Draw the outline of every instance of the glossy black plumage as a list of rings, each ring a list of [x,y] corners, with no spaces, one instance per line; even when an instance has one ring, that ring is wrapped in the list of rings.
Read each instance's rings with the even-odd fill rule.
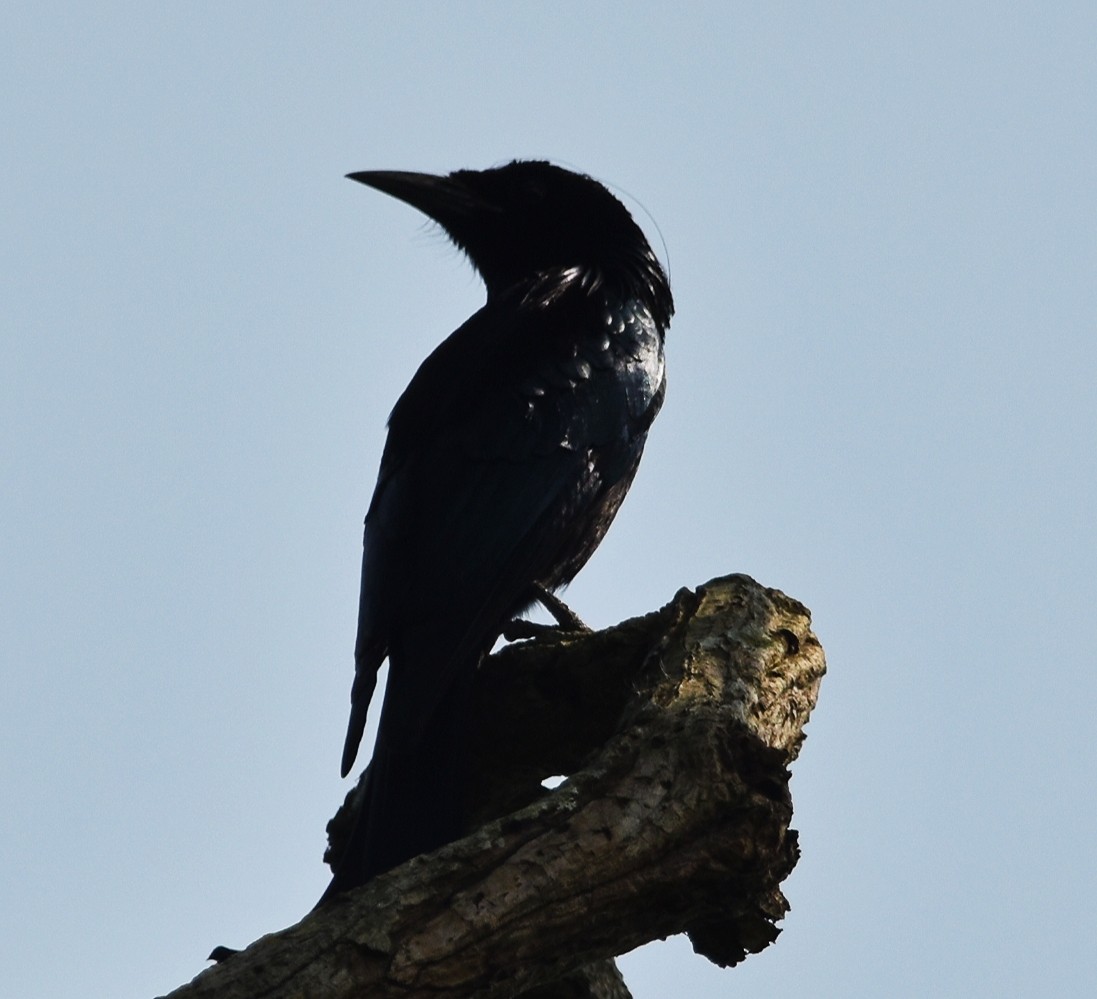
[[[363,811],[324,899],[461,835],[466,708],[473,672],[504,626],[535,600],[534,583],[552,590],[571,580],[598,546],[630,485],[664,392],[663,338],[673,310],[670,285],[642,233],[620,202],[594,180],[547,163],[518,161],[500,168],[439,176],[396,172],[361,172],[350,177],[405,201],[438,222],[478,269],[487,287],[487,303],[428,356],[392,410],[375,493],[367,513],[352,711],[341,767],[345,776],[354,762],[380,665],[389,658],[390,671]]]

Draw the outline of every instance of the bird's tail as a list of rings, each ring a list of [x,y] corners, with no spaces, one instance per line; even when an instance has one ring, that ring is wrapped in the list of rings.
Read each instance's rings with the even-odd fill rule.
[[[431,720],[411,746],[396,746],[387,737],[384,712],[376,745],[347,842],[332,862],[334,877],[317,905],[323,905],[336,895],[359,886],[411,858],[436,849],[462,836],[464,830],[471,672],[438,705]]]

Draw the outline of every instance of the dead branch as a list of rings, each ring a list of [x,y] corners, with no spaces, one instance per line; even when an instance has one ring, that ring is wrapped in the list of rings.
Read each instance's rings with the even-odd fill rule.
[[[466,838],[401,866],[285,930],[271,934],[172,993],[170,999],[462,997],[549,999],[622,999],[629,996],[610,959],[648,941],[685,931],[699,953],[722,965],[732,965],[775,940],[787,905],[779,887],[799,857],[787,781],[826,666],[805,606],[738,574],[680,592],[663,609],[600,632],[559,634],[509,646],[485,662],[477,682],[475,828]],[[542,779],[567,774],[568,780],[550,793],[543,790]],[[341,825],[338,815],[329,829],[337,852]]]

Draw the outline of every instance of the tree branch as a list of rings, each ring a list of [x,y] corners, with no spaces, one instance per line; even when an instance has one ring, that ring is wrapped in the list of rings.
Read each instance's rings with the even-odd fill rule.
[[[787,767],[798,753],[825,668],[823,650],[811,631],[809,611],[794,600],[738,574],[680,592],[661,610],[595,633],[560,633],[507,647],[483,664],[477,683],[474,810],[478,827],[464,839],[402,865],[281,932],[268,936],[172,993],[170,999],[412,997],[559,998],[628,996],[609,958],[654,939],[686,931],[698,953],[730,966],[773,942],[788,906],[779,888],[798,858]],[[556,774],[570,778],[553,792],[543,791],[541,781]],[[329,827],[335,853],[340,847],[340,816]]]

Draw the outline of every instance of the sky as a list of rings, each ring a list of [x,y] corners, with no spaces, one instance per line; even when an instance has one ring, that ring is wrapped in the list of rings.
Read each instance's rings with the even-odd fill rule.
[[[324,826],[347,789],[337,776],[352,674],[361,530],[392,403],[431,348],[483,303],[483,288],[466,261],[412,209],[342,178],[350,170],[487,168],[520,157],[548,158],[611,184],[668,262],[678,310],[667,339],[668,394],[631,493],[602,547],[567,592],[570,605],[598,627],[661,606],[680,587],[741,571],[808,604],[830,665],[792,785],[803,859],[784,887],[792,907],[776,944],[732,971],[712,967],[680,938],[643,947],[620,962],[635,997],[1092,996],[1097,990],[1097,811],[1091,802],[1094,770],[1097,435],[1097,7],[1091,4],[657,3],[76,4],[43,2],[10,8],[0,42],[3,240],[0,271],[0,961],[9,995],[150,997],[191,979],[214,944],[242,945],[301,918],[325,887]]]

